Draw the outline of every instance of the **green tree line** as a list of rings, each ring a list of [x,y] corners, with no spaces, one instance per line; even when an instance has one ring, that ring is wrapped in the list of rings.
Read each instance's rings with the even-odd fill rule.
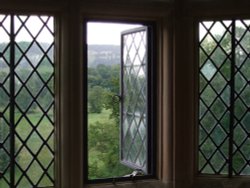
[[[89,114],[100,114],[105,113],[102,111],[109,111],[109,120],[105,122],[101,119],[96,119],[96,122],[89,124],[88,129],[88,149],[89,157],[88,168],[89,172],[88,177],[91,179],[106,178],[122,176],[131,173],[131,170],[120,163],[119,156],[120,151],[119,148],[119,121],[119,103],[114,103],[113,96],[119,94],[120,90],[120,65],[106,65],[100,64],[95,67],[88,67],[88,108]]]

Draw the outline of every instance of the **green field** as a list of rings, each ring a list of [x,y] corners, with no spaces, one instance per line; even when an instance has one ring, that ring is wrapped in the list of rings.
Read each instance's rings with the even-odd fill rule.
[[[88,115],[89,129],[89,165],[90,179],[120,176],[131,173],[131,169],[129,169],[120,164],[119,157],[119,127],[113,119],[110,119],[110,110],[104,110],[100,113],[92,113]],[[16,122],[18,122],[18,126],[16,127],[16,131],[19,136],[15,136],[16,142],[16,151],[18,151],[16,158],[19,167],[16,168],[16,181],[19,181],[21,175],[23,170],[29,169],[26,174],[35,185],[39,181],[38,185],[42,187],[44,186],[53,185],[47,175],[43,176],[43,170],[38,163],[40,162],[45,168],[48,166],[53,159],[53,156],[46,145],[40,152],[40,147],[42,146],[43,142],[39,135],[32,128],[27,120],[23,116],[20,120],[21,115],[16,112]],[[47,139],[53,129],[50,122],[47,118],[43,118],[39,125],[35,128],[45,140]],[[42,114],[36,113],[30,113],[26,115],[35,126],[39,121]],[[32,187],[26,177],[23,177],[18,184],[20,188]],[[4,179],[0,177],[0,188],[9,188]],[[53,137],[46,143],[54,150],[54,141]],[[51,165],[48,172],[53,179],[54,176],[54,166]],[[33,161],[33,154],[38,154],[37,157],[39,161]],[[6,173],[5,178],[9,180],[8,173]],[[23,146],[22,142],[25,142],[25,144],[29,149]],[[41,182],[39,179],[42,178]]]
[[[15,130],[19,136],[15,136],[15,143],[16,161],[15,176],[16,182],[20,180],[19,187],[23,188],[32,187],[26,177],[20,178],[22,171],[27,170],[26,174],[34,184],[38,184],[39,187],[52,186],[53,184],[47,175],[43,175],[43,168],[48,169],[47,173],[53,178],[54,176],[54,170],[53,160],[54,157],[49,149],[48,146],[54,151],[54,136],[48,137],[54,129],[50,121],[46,118],[41,118],[41,114],[37,113],[32,113],[26,114],[29,120],[35,125],[33,129],[28,121],[24,117],[20,118],[22,116],[18,113],[16,113],[16,123],[18,123]],[[0,177],[0,188],[9,188],[4,179]],[[7,172],[4,177],[9,181],[9,173]],[[45,145],[43,147],[44,140],[47,140],[48,147]],[[34,160],[34,156],[35,154],[38,160]],[[40,121],[39,125],[37,127],[36,124]],[[40,136],[36,133],[39,132]]]
[[[114,120],[109,118],[111,113],[110,110],[103,109],[101,113],[89,113],[88,116],[88,122],[89,126],[91,124],[93,124],[97,122],[108,123],[113,123],[111,124],[115,123]]]

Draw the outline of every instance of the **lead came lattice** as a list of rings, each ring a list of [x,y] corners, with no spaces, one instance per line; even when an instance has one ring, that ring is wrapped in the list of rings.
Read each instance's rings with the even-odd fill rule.
[[[3,107],[3,117],[0,122],[5,121],[5,127],[1,122],[0,129],[4,127],[10,144],[3,149],[7,154],[8,165],[0,179],[0,187],[18,187],[22,188],[31,187],[45,187],[54,186],[54,22],[53,17],[49,16],[4,15],[1,15],[2,21],[2,25],[0,33],[11,40],[4,42],[1,41],[1,50],[4,57],[0,60],[0,66],[4,66],[7,76],[2,76],[3,69],[0,70],[0,80],[1,82],[0,89],[5,95],[8,106],[0,104],[0,111]],[[0,157],[3,152],[0,149]],[[6,47],[2,48],[3,43]]]
[[[136,169],[141,169],[145,172],[147,172],[147,166],[148,140],[147,132],[148,128],[147,121],[147,63],[147,31],[145,27],[129,32],[127,32],[122,35],[123,58],[122,67],[122,76],[123,74],[122,85],[123,90],[122,93],[122,97],[123,101],[122,106],[122,124],[121,147],[121,160],[126,164]]]
[[[249,58],[250,54],[250,39],[249,20],[231,20],[227,21],[200,22],[199,69],[199,78],[200,76],[199,90],[199,173],[206,174],[223,174],[231,176],[234,175],[250,175],[250,153],[248,152],[250,147],[250,131],[249,127],[250,123],[250,117],[249,112],[250,104],[249,100],[250,94],[249,84],[250,76],[250,62]]]

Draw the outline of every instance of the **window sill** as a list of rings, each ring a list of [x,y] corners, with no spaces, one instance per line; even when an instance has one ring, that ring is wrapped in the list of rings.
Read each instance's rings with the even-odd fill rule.
[[[154,179],[151,179],[147,180],[141,180],[129,181],[123,182],[109,183],[91,184],[85,185],[84,188],[109,188],[120,187],[124,188],[128,187],[145,188],[151,188],[158,187],[156,188],[166,187],[166,184],[159,180]]]
[[[214,177],[205,176],[203,177],[197,177],[194,182],[194,188],[207,188],[207,186],[215,188],[246,188],[250,187],[250,178],[249,176],[239,177],[234,177],[230,178],[226,177],[218,177],[220,176]]]

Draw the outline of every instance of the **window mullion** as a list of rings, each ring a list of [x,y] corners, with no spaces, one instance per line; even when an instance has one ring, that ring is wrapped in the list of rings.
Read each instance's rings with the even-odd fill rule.
[[[236,74],[235,65],[235,20],[232,20],[232,25],[231,44],[232,47],[231,52],[231,70],[230,91],[230,120],[229,139],[229,177],[232,177],[233,173],[233,148],[234,132],[233,134],[234,128],[234,113],[235,95],[235,72]]]
[[[14,23],[14,16],[12,13],[10,16],[10,187],[15,187],[15,72],[14,74],[15,68],[15,42]]]

